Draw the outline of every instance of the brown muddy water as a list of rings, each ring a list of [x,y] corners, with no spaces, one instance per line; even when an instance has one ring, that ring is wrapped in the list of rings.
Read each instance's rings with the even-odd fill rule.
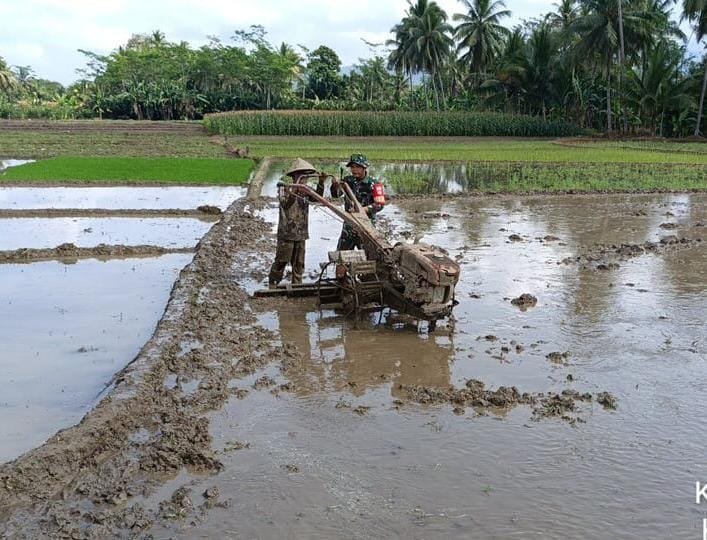
[[[221,243],[207,245],[196,281],[200,286],[181,301],[202,318],[191,319],[177,352],[167,349],[146,385],[126,388],[159,387],[152,401],[161,414],[130,435],[126,452],[105,453],[102,465],[71,473],[60,454],[48,473],[77,478],[45,502],[47,484],[39,452],[20,462],[22,475],[6,467],[0,494],[22,500],[36,492],[21,483],[23,475],[37,481],[38,507],[24,506],[0,524],[0,531],[58,531],[97,538],[108,530],[127,537],[149,534],[156,538],[358,538],[381,537],[430,538],[700,538],[705,510],[695,503],[695,481],[707,482],[704,436],[707,429],[705,317],[707,308],[706,194],[674,195],[480,198],[400,200],[385,209],[378,224],[394,240],[421,240],[445,247],[463,266],[455,318],[432,333],[384,314],[355,327],[332,312],[320,313],[311,300],[242,300],[243,312],[256,314],[260,329],[230,327],[226,319],[246,324],[239,297],[226,295],[232,314],[208,302],[211,287],[220,294],[227,276],[251,292],[263,285],[273,247],[259,238],[258,225],[241,216],[232,222],[253,231],[250,251],[219,259]],[[431,392],[464,387],[468,379],[479,379],[491,390],[508,385],[533,394],[573,390],[593,396],[563,417],[536,418],[530,405],[502,408],[416,403],[404,387],[422,387]],[[341,224],[316,207],[311,212],[306,271],[313,276],[338,237]],[[164,474],[154,492],[149,465],[156,463],[178,475]],[[80,437],[92,436],[110,404],[106,404],[86,430],[73,431]],[[117,448],[108,431],[96,430],[98,448]],[[511,302],[526,292],[538,299],[534,306],[521,309]],[[610,392],[617,404],[615,411],[598,404],[599,392]],[[272,201],[256,212],[273,223],[278,211]],[[225,246],[237,246],[240,233],[227,226]],[[214,374],[223,373],[231,389],[224,393]],[[218,467],[204,453],[202,446],[213,446]],[[273,363],[266,356],[261,341],[272,342]],[[243,378],[230,378],[261,365],[266,366]],[[121,416],[115,432],[123,435],[127,420]],[[272,174],[264,193],[275,194]],[[235,333],[225,336],[212,319]],[[199,473],[190,466],[203,466],[214,474]],[[212,442],[195,428],[208,429]],[[133,406],[138,423],[143,409]],[[94,336],[98,325],[85,323]],[[210,423],[194,422],[204,414]],[[55,439],[52,448],[67,448]]]
[[[182,473],[145,501],[149,508],[184,486],[196,506],[207,489],[220,503],[204,514],[186,512],[187,518],[163,521],[152,530],[155,537],[304,538],[404,537],[409,538],[700,538],[705,509],[695,504],[695,481],[707,482],[707,399],[707,348],[704,329],[707,312],[707,250],[704,243],[706,194],[672,195],[492,198],[445,201],[401,201],[386,208],[379,223],[395,239],[418,239],[445,247],[463,266],[454,320],[431,334],[412,325],[377,323],[376,316],[357,328],[330,312],[320,313],[311,301],[293,300],[253,302],[261,325],[275,332],[277,346],[295,351],[300,362],[286,370],[274,365],[232,385],[250,391],[243,400],[239,392],[218,412],[210,415],[210,432],[224,468],[216,477]],[[605,409],[594,400],[579,404],[571,420],[534,418],[529,407],[452,410],[452,405],[421,405],[409,401],[399,385],[418,385],[433,389],[463,386],[468,379],[482,380],[488,388],[515,386],[522,392],[557,392],[568,388],[596,395],[604,390],[616,398],[617,410]],[[328,249],[334,248],[341,225],[316,208],[311,214],[307,269],[313,274]],[[659,247],[586,263],[561,261],[583,253],[595,253],[598,245],[627,244],[647,247],[654,241]],[[252,262],[237,277],[250,291],[262,285],[267,268]],[[509,301],[526,292],[537,298],[537,305],[523,311]],[[669,235],[690,239],[682,244],[659,244]],[[261,215],[273,220],[277,209],[269,207]]]
[[[115,373],[134,357],[151,334],[161,314],[179,270],[191,260],[191,255],[176,254],[148,259],[113,260],[106,262],[90,260],[68,265],[57,262],[41,262],[28,265],[0,264],[0,342],[3,346],[0,364],[0,463],[7,461],[38,445],[59,429],[74,424],[95,405]]]

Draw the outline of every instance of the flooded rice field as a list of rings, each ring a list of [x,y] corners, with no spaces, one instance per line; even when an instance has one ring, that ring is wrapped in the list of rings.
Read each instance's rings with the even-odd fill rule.
[[[198,187],[128,187],[114,186],[108,187],[92,186],[90,187],[0,187],[0,209],[83,208],[108,209],[193,209],[203,205],[217,206],[223,210],[234,200],[245,195],[245,188],[239,186],[217,187],[202,186]]]
[[[77,217],[36,218],[16,217],[0,219],[0,251],[47,251],[36,258],[56,260],[21,260],[33,264],[0,264],[0,342],[3,346],[0,378],[0,463],[11,460],[41,443],[58,430],[76,423],[96,404],[114,375],[133,359],[152,333],[162,314],[174,282],[180,270],[191,261],[193,254],[170,254],[158,256],[159,250],[194,249],[199,240],[213,225],[215,219],[195,218],[151,217],[122,218],[100,217],[100,210],[133,209],[152,211],[163,209],[193,209],[202,204],[226,209],[232,198],[244,195],[244,188],[30,188],[2,187],[0,191],[0,211],[14,210],[21,216],[23,211],[67,208],[73,210]],[[79,261],[81,248],[96,249],[95,257]],[[117,248],[122,255],[108,254],[101,244]],[[47,250],[58,246],[66,246],[70,249]],[[150,246],[156,246],[155,253],[150,253]],[[142,249],[133,253],[131,246]]]
[[[274,251],[273,234],[278,209],[273,199],[234,205],[206,235],[189,270],[176,282],[164,319],[131,368],[119,376],[113,400],[105,401],[82,424],[0,470],[0,533],[22,537],[58,535],[92,538],[114,536],[271,538],[284,537],[329,538],[404,537],[699,538],[705,513],[695,502],[695,481],[707,482],[703,435],[707,430],[707,347],[704,326],[707,304],[706,194],[677,194],[398,199],[381,213],[378,225],[393,241],[421,241],[444,247],[462,267],[454,316],[433,331],[386,310],[355,325],[331,310],[320,311],[314,299],[254,299],[248,295],[263,286]],[[338,239],[341,224],[318,207],[311,208],[305,275],[312,279]],[[59,355],[43,356],[42,362],[79,362],[105,343],[71,328]],[[63,460],[68,436],[79,457]],[[264,187],[264,195],[275,195],[274,172]],[[95,371],[87,376],[109,381],[110,375]],[[117,314],[121,303],[114,303],[106,313]],[[96,335],[101,324],[85,324]]]
[[[704,330],[707,301],[707,250],[704,244],[705,195],[673,195],[506,198],[447,201],[402,201],[386,208],[379,223],[395,239],[416,239],[445,247],[463,267],[453,322],[431,334],[378,315],[356,328],[331,312],[320,313],[313,301],[290,299],[262,305],[258,323],[274,332],[276,345],[300,352],[295,367],[269,367],[237,385],[252,392],[243,400],[234,398],[212,417],[211,431],[225,471],[214,478],[180,477],[171,489],[185,484],[195,496],[214,484],[229,507],[202,518],[156,529],[161,533],[194,536],[353,538],[402,536],[412,538],[601,537],[630,538],[699,538],[704,512],[694,504],[694,481],[707,477],[704,447],[707,412],[707,347]],[[410,387],[444,391],[464,387],[468,380],[482,381],[488,388],[517,387],[520,392],[542,393],[576,391],[594,396],[566,414],[539,416],[529,407],[457,406],[452,402],[419,403]],[[312,272],[336,242],[339,226],[320,210],[312,211],[306,267]],[[573,255],[596,251],[595,246],[642,246],[630,256],[612,251],[590,265],[570,260]],[[523,310],[510,302],[525,292],[537,298],[535,306]],[[251,290],[263,286],[261,274],[243,282]],[[677,245],[660,241],[674,235],[691,240]],[[276,219],[275,207],[260,212],[267,220]],[[596,400],[605,391],[614,401]]]
[[[197,219],[153,218],[88,218],[24,218],[0,219],[0,250],[14,250],[22,248],[43,248],[54,247],[64,243],[71,243],[79,247],[88,247],[103,244],[132,246],[139,245],[152,245],[175,248],[195,246],[199,240],[214,223]]]
[[[149,338],[160,317],[179,270],[190,261],[191,256],[177,254],[147,259],[112,260],[105,262],[87,260],[68,265],[57,262],[39,262],[28,265],[0,264],[0,342],[3,346],[0,379],[0,461],[5,462],[38,445],[59,429],[74,424],[95,405],[114,375],[130,361]]]

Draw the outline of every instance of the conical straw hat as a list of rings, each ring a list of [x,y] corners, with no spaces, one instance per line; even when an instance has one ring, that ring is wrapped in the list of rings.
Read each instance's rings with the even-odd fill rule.
[[[307,174],[313,174],[317,171],[311,164],[300,158],[295,159],[290,168],[291,169],[284,174],[287,176],[293,177],[294,173],[301,172]]]

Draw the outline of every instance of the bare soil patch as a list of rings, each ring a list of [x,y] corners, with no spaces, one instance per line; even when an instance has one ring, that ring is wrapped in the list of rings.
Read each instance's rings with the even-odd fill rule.
[[[0,263],[28,263],[43,260],[50,260],[73,261],[88,258],[108,259],[115,258],[152,257],[172,253],[187,253],[194,252],[193,248],[167,248],[158,246],[144,245],[133,246],[100,244],[94,247],[78,247],[71,243],[65,243],[53,248],[24,248],[7,251],[0,251]]]

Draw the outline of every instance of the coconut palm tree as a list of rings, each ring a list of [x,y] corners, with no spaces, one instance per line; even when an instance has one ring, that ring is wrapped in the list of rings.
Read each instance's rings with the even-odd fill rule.
[[[684,56],[684,51],[674,43],[666,40],[662,40],[647,50],[645,60],[640,69],[637,67],[629,73],[629,95],[637,105],[637,109],[642,112],[647,124],[653,128],[657,135],[663,136],[666,115],[694,107],[694,102],[690,97],[687,91],[688,79],[682,76]]]
[[[707,34],[707,0],[683,0],[683,10],[682,19],[687,20],[692,24],[695,38],[699,44]],[[705,62],[705,70],[698,109],[697,121],[694,132],[694,136],[700,136],[700,131],[705,95],[707,88],[707,62]]]
[[[500,20],[509,16],[511,12],[505,9],[505,4],[503,0],[461,0],[467,9],[467,14],[453,14],[453,21],[462,21],[454,28],[454,34],[459,44],[456,52],[467,51],[461,56],[461,60],[469,63],[474,73],[484,73],[487,66],[502,52],[505,39],[510,35],[510,31],[500,24]]]
[[[650,42],[653,28],[650,15],[645,9],[645,3],[641,0],[581,0],[582,14],[573,22],[571,27],[579,36],[575,49],[576,58],[590,58],[600,56],[601,65],[606,81],[606,102],[607,132],[611,133],[613,129],[613,123],[611,103],[611,79],[614,56],[620,55],[620,25],[627,42],[636,50]],[[622,17],[619,19],[619,2],[622,2]]]
[[[454,43],[451,37],[452,28],[447,22],[447,15],[437,3],[433,1],[428,3],[427,0],[418,0],[418,9],[423,4],[427,4],[421,16],[414,20],[409,28],[410,36],[413,40],[415,64],[423,71],[429,74],[435,96],[438,110],[440,107],[440,93],[443,103],[445,99],[441,71],[450,57]],[[439,90],[436,84],[439,83]]]
[[[409,0],[409,7],[403,20],[392,29],[396,36],[392,43],[395,48],[389,57],[389,65],[394,69],[399,69],[410,75],[421,72],[429,74],[438,109],[440,106],[440,93],[444,102],[444,91],[441,73],[443,67],[450,57],[454,43],[451,37],[452,28],[447,22],[447,15],[441,7],[434,1],[418,0],[414,4]]]
[[[16,77],[12,71],[6,63],[2,57],[0,57],[0,92],[7,93],[12,89],[16,87],[17,83]]]
[[[556,8],[556,12],[553,12],[548,15],[548,23],[554,27],[562,31],[566,31],[577,16],[576,0],[562,0],[558,3],[553,4]]]

